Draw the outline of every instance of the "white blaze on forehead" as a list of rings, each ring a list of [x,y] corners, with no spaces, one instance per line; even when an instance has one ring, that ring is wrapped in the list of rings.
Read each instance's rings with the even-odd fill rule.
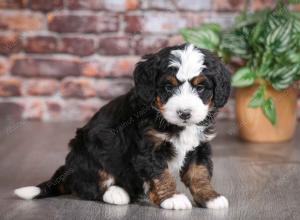
[[[204,64],[204,54],[202,53],[191,44],[189,44],[182,50],[175,50],[170,53],[175,56],[177,59],[171,59],[169,66],[178,68],[178,71],[176,75],[177,79],[183,81],[191,79],[194,77],[199,75],[206,66]]]

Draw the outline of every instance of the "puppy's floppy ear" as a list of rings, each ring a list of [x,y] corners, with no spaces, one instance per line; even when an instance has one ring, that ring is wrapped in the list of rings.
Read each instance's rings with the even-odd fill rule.
[[[137,64],[133,74],[134,75],[134,79],[136,91],[137,95],[146,103],[150,103],[154,100],[155,96],[155,92],[156,88],[155,87],[156,83],[157,71],[158,56],[154,54],[149,54],[142,57],[142,61],[141,61]]]
[[[216,58],[215,67],[215,72],[213,77],[214,85],[215,83],[214,94],[214,106],[218,108],[220,108],[224,106],[227,102],[228,99],[230,95],[231,87],[231,75],[230,73],[220,59]]]

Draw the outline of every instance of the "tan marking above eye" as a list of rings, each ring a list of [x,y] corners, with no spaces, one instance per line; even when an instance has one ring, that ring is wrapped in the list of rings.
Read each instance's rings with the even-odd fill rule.
[[[166,78],[170,84],[174,86],[178,86],[179,84],[179,83],[178,79],[174,76],[170,76],[166,77]]]
[[[158,95],[155,100],[155,106],[160,110],[158,111],[163,112],[164,111],[163,106],[163,104],[160,97]]]
[[[205,76],[201,75],[199,75],[195,77],[191,80],[191,84],[194,86],[198,85],[199,84],[205,80]]]

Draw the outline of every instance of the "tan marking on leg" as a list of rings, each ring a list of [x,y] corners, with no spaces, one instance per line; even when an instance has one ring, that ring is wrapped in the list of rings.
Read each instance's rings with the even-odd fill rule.
[[[157,149],[161,144],[169,139],[169,138],[168,134],[159,132],[157,130],[153,129],[148,129],[150,130],[146,131],[146,135],[154,144],[154,148]]]
[[[99,170],[98,174],[99,176],[99,180],[98,184],[100,188],[101,191],[104,192],[108,189],[109,186],[113,185],[115,181],[113,176],[108,173],[104,170]]]
[[[154,203],[158,205],[163,201],[168,198],[172,197],[175,193],[176,195],[176,182],[174,178],[167,169],[161,174],[161,176],[155,179],[154,179],[150,182],[149,199]]]
[[[213,188],[210,182],[210,176],[206,167],[202,165],[198,165],[194,164],[190,165],[186,172],[181,175],[181,178],[184,183],[189,189],[196,203],[201,206],[205,206],[206,202],[219,196],[219,195]]]
[[[67,193],[63,184],[59,184],[58,189],[58,191],[62,194],[66,194]]]

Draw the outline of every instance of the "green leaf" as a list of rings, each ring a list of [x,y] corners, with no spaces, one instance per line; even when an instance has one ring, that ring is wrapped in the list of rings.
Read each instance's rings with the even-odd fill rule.
[[[234,75],[232,78],[232,86],[239,87],[246,87],[252,85],[253,85],[254,82],[256,77],[255,73],[249,68],[248,67],[244,67],[244,68],[239,69]]]
[[[299,0],[288,0],[288,4],[299,4]]]
[[[294,28],[294,33],[299,33],[300,31],[300,13],[296,13],[298,14],[293,14],[295,15]]]
[[[254,108],[260,107],[264,104],[265,98],[264,100],[265,92],[265,85],[264,87],[263,85],[259,87],[254,94],[248,106]]]
[[[300,63],[300,53],[298,52],[299,53],[295,52],[291,52],[293,53],[288,53],[287,56],[288,60],[293,63]]]
[[[251,33],[250,40],[252,41],[253,45],[255,45],[264,33],[266,31],[264,30],[265,26],[264,20],[261,20],[261,21],[257,23],[257,24],[253,29]]]
[[[271,72],[269,79],[274,89],[278,90],[282,90],[287,88],[291,85],[292,85],[298,72],[300,71],[299,65],[289,65],[288,67],[286,66],[279,68],[275,71],[273,73]]]
[[[205,24],[198,28],[192,28],[182,29],[181,32],[182,35],[185,40],[186,41],[195,45],[198,47],[207,49],[216,52],[217,49],[220,43],[221,38],[220,40],[221,27],[217,24]]]
[[[288,21],[283,24],[279,26],[272,30],[272,31],[268,36],[266,40],[267,45],[266,46],[273,51],[274,54],[280,54],[289,51],[292,46],[291,41],[292,32],[293,28],[293,21]]]
[[[245,40],[244,37],[236,33],[227,32],[222,35],[222,40],[220,44],[220,48],[224,51],[226,51],[233,55],[244,58],[249,58],[249,53],[248,44]]]
[[[220,33],[221,31],[221,26],[219,24],[215,23],[206,23],[204,24],[200,27],[204,30],[205,29],[209,29],[215,32],[216,33]]]
[[[263,111],[265,115],[272,124],[273,125],[275,125],[277,121],[277,118],[275,105],[272,99],[273,98],[268,98],[264,103],[262,107]]]

